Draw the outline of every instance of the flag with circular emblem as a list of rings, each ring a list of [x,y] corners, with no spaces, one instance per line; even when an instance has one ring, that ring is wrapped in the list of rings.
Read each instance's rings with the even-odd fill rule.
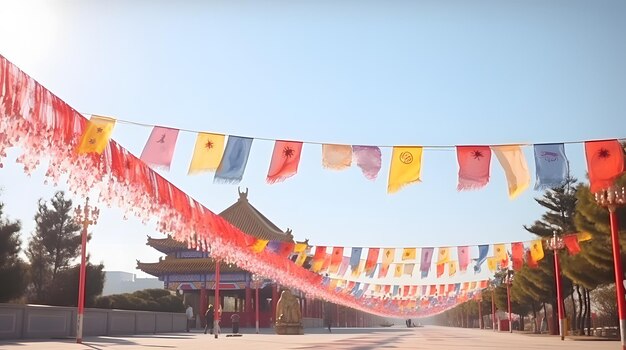
[[[458,247],[457,248],[458,259],[459,265],[459,270],[463,272],[466,271],[468,266],[470,262],[469,247],[467,246],[460,246]]]
[[[196,139],[193,155],[189,167],[188,174],[195,174],[208,171],[215,171],[219,165],[224,151],[225,135],[220,134],[202,133],[198,133]]]
[[[494,253],[494,257],[498,259],[500,261],[506,260],[507,258],[507,251],[505,245],[506,244],[495,244],[493,245]]]
[[[402,260],[415,260],[416,258],[416,248],[403,248]]]
[[[105,149],[108,144],[110,137],[116,122],[116,120],[111,118],[93,115],[87,123],[87,125],[77,149],[77,153],[81,154],[84,153],[94,153],[101,154]]]
[[[614,182],[624,171],[624,152],[620,143],[616,140],[606,140],[602,141],[585,141],[585,151],[590,184],[590,192],[595,193],[608,188],[612,186]]]
[[[423,147],[416,147],[394,146],[393,149],[388,181],[388,193],[395,193],[405,186],[420,181],[421,167],[421,162]]]
[[[276,140],[266,180],[267,183],[272,184],[283,181],[297,173],[300,160],[302,147],[303,143],[295,141],[284,141]]]
[[[440,247],[438,250],[438,257],[437,264],[441,264],[446,263],[450,260],[450,249],[447,247]]]
[[[366,259],[365,272],[367,274],[371,274],[375,270],[377,263],[380,250],[379,248],[368,248],[368,254]]]
[[[329,271],[331,273],[337,273],[343,259],[343,252],[344,248],[342,247],[333,247],[332,255],[331,257]]]

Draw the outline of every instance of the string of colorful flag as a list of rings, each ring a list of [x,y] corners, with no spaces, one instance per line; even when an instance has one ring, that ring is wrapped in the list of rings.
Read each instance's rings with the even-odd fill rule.
[[[436,277],[441,278],[447,272],[447,276],[452,277],[458,273],[465,273],[473,261],[473,273],[480,273],[482,266],[486,261],[489,271],[494,272],[503,267],[520,270],[525,262],[533,269],[544,256],[544,247],[550,239],[539,238],[534,240],[502,243],[445,247],[412,247],[408,248],[346,247],[309,246],[308,243],[298,243],[267,240],[256,238],[250,244],[251,250],[256,253],[264,251],[291,258],[296,265],[304,267],[315,273],[340,277],[349,275],[355,278],[363,277],[371,279],[427,277],[431,271],[436,248]],[[579,243],[591,239],[590,233],[585,232],[561,235],[564,245],[570,255],[577,255],[581,249]],[[478,254],[471,258],[472,250],[476,250]],[[349,257],[344,255],[344,251],[350,251]],[[419,276],[414,276],[414,271],[419,271]],[[363,259],[365,248],[367,252],[366,258]],[[388,273],[393,270],[393,276]]]
[[[458,190],[480,189],[489,183],[492,152],[504,170],[510,198],[514,198],[529,187],[531,178],[522,148],[528,144],[508,144],[503,145],[414,146],[390,146],[392,150],[387,189],[388,193],[394,193],[407,185],[421,182],[422,158],[424,148],[450,148],[456,150],[458,166]],[[275,142],[266,179],[269,184],[281,182],[297,174],[304,143],[321,145],[322,165],[326,169],[341,170],[350,168],[354,161],[368,180],[376,180],[381,169],[382,157],[381,146],[332,144],[313,142],[273,140]],[[188,173],[214,172],[214,183],[238,184],[242,181],[254,139],[261,140],[265,139],[188,130],[182,130],[193,132],[197,135]],[[102,116],[92,115],[78,148],[78,153],[103,153],[117,121],[152,127],[151,133],[139,158],[151,166],[170,169],[180,129],[130,122]],[[568,142],[566,143],[584,143],[587,166],[592,193],[611,186],[616,178],[624,172],[624,151],[618,139]],[[565,152],[565,142],[533,145],[536,170],[535,189],[553,188],[563,186],[569,174],[569,162]]]

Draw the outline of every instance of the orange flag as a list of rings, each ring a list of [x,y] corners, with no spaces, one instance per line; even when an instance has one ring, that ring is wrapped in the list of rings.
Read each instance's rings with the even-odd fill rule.
[[[494,257],[501,261],[507,260],[507,253],[506,249],[505,244],[495,244],[493,245],[494,251]]]
[[[322,144],[322,164],[324,168],[336,170],[342,170],[347,168],[351,166],[352,160],[352,146],[348,145],[326,144]]]
[[[251,250],[256,253],[258,253],[264,250],[267,245],[269,241],[270,240],[259,239],[258,238],[252,246],[251,245]]]
[[[277,140],[275,144],[273,153],[266,181],[270,184],[283,181],[297,173],[302,147],[302,142],[290,141],[279,141]]]
[[[403,251],[402,258],[403,262],[405,260],[415,260],[416,258],[416,248],[404,248]]]
[[[603,141],[589,141],[585,142],[585,151],[589,176],[591,193],[595,193],[608,188],[612,186],[614,182],[624,171],[624,152],[620,143],[616,140],[607,140]]]
[[[92,152],[100,154],[104,151],[109,142],[111,134],[115,125],[116,119],[92,115],[91,119],[88,121],[87,126],[82,137],[77,149],[77,153],[90,153]]]
[[[531,242],[530,252],[532,257],[533,261],[537,262],[544,258],[543,244],[542,246],[543,242],[540,238]]]
[[[522,242],[515,242],[511,244],[512,248],[512,253],[513,269],[515,270],[519,270],[521,269],[523,265],[524,253],[524,246]]]

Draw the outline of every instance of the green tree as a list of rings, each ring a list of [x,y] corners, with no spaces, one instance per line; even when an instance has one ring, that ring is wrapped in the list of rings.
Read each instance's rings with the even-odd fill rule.
[[[182,296],[173,295],[170,291],[163,289],[147,289],[132,293],[118,294],[98,297],[94,305],[99,308],[135,310],[149,311],[170,312],[184,312],[185,309]]]
[[[19,253],[21,249],[21,243],[19,237],[21,226],[20,221],[10,221],[4,217],[3,212],[4,204],[0,202],[0,302],[6,302],[21,297],[23,294],[27,285],[27,281],[26,277],[27,271],[26,265],[19,257]]]
[[[73,217],[72,201],[64,197],[64,192],[59,191],[51,198],[50,203],[40,200],[35,218],[36,227],[26,252],[30,262],[31,280],[31,289],[30,298],[31,302],[59,305],[76,305],[78,282],[78,266],[70,266],[80,255],[81,237],[81,226]],[[103,265],[93,266],[89,264],[86,276],[86,305],[90,304],[95,296],[101,293],[104,280]]]
[[[78,297],[79,275],[80,265],[76,265],[59,271],[55,279],[51,282],[46,300],[47,304],[61,306],[77,306]],[[105,265],[93,265],[88,263],[86,267],[85,280],[85,307],[91,307],[95,306],[96,297],[102,294],[105,275],[103,270]]]

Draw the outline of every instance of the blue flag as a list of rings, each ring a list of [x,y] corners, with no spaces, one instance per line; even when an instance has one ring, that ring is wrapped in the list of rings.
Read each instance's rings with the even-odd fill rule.
[[[474,268],[475,273],[480,273],[481,271],[481,265],[486,261],[489,248],[489,245],[479,245],[478,247],[479,251],[479,255],[475,265]]]
[[[350,264],[352,271],[355,271],[358,267],[360,263],[361,254],[362,252],[362,248],[358,247],[353,247],[352,250],[350,260]]]
[[[396,296],[397,295],[399,290],[399,286],[398,285],[394,285],[393,287],[393,291],[392,296]]]
[[[235,136],[229,136],[224,153],[214,177],[214,183],[226,183],[235,184],[239,183],[242,179],[247,163],[253,139]]]
[[[534,144],[534,150],[536,170],[536,179],[535,190],[541,190],[551,188],[559,187],[564,185],[569,174],[569,163],[565,154],[564,144]]]

